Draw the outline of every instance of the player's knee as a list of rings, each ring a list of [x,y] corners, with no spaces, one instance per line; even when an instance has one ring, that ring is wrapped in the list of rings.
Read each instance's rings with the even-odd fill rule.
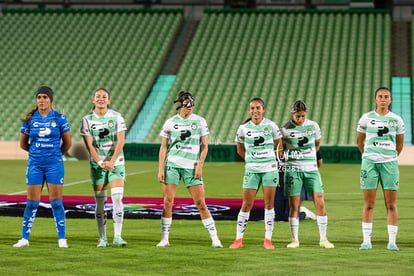
[[[58,209],[63,208],[63,203],[62,199],[55,199],[50,201],[52,209]]]
[[[195,204],[197,208],[200,212],[205,211],[207,210],[207,206],[204,201],[200,200],[196,200],[195,202],[194,200],[194,204]]]
[[[29,210],[34,210],[38,208],[40,201],[38,200],[27,200],[26,204],[26,208],[31,209]]]

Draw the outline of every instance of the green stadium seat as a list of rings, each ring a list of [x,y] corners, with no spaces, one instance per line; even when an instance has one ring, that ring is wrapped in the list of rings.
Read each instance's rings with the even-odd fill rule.
[[[129,12],[121,11],[110,13],[92,11],[85,13],[70,11],[64,13],[31,11],[23,13],[9,13],[4,10],[0,20],[0,36],[7,46],[0,49],[3,60],[15,60],[6,63],[11,76],[0,79],[0,91],[18,91],[22,96],[10,112],[10,117],[20,117],[35,104],[29,93],[45,83],[53,87],[56,93],[55,107],[65,111],[73,128],[77,129],[81,116],[90,111],[92,106],[91,99],[93,91],[99,87],[105,87],[113,92],[113,106],[119,107],[119,111],[126,114],[127,124],[132,123],[134,115],[144,100],[151,84],[157,75],[162,58],[168,50],[182,17],[182,13],[171,13],[162,11],[147,13],[137,10]],[[18,120],[11,122],[8,127],[15,130],[19,128]],[[16,136],[2,135],[3,140],[17,140]],[[120,105],[124,98],[136,105],[132,108],[125,103]],[[80,140],[80,136],[74,130],[73,135],[74,140]],[[132,89],[124,89],[124,87],[132,87],[139,78],[140,83]],[[158,43],[160,35],[164,38],[162,43]],[[43,43],[46,41],[53,41],[53,43]]]

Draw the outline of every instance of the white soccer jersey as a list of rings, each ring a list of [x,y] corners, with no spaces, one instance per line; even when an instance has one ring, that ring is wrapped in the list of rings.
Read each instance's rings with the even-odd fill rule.
[[[113,155],[117,141],[117,133],[122,131],[126,131],[127,129],[125,122],[121,114],[113,110],[109,109],[106,114],[102,117],[98,117],[94,111],[83,117],[80,132],[80,136],[91,136],[93,140],[92,143],[96,150],[101,160],[109,160],[112,155]],[[124,153],[122,151],[116,160],[115,165],[121,165],[125,163]]]
[[[397,159],[396,142],[396,135],[403,134],[405,133],[405,127],[402,118],[393,112],[389,112],[383,116],[380,115],[374,111],[372,111],[362,115],[358,123],[357,131],[365,134],[364,151],[362,157],[378,163],[392,161]]]
[[[278,170],[277,165],[275,151],[274,144],[274,140],[280,139],[282,136],[279,128],[275,123],[265,117],[260,124],[256,125],[251,121],[248,122],[239,126],[235,140],[238,143],[243,144],[246,152],[245,157],[245,168],[247,172],[266,172]]]
[[[166,159],[166,166],[189,169],[194,169],[194,165],[198,160],[200,151],[201,137],[209,135],[209,129],[206,120],[197,114],[191,114],[186,120],[177,114],[166,121],[163,126],[159,136],[169,139],[168,151]]]
[[[285,124],[281,129],[285,147],[285,153],[286,165],[291,168],[304,171],[310,171],[317,170],[316,148],[315,141],[321,139],[321,131],[319,125],[312,120],[306,119],[303,124],[304,125],[299,126],[290,121]]]

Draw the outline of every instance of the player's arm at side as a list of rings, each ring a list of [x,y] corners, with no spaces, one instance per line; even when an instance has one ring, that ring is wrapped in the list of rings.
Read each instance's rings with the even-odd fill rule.
[[[199,158],[195,166],[195,176],[194,176],[196,179],[201,177],[202,175],[202,171],[204,163],[208,153],[208,135],[205,135],[201,137],[200,153]]]
[[[245,151],[244,144],[240,143],[237,143],[237,153],[244,161],[245,159]]]
[[[322,166],[323,162],[323,158],[322,153],[319,149],[316,153],[317,159],[317,166],[318,168]]]
[[[92,159],[97,163],[99,163],[99,161],[101,161],[99,156],[95,148],[92,143],[93,139],[91,136],[82,136],[83,138],[84,143]]]
[[[365,137],[366,137],[365,133],[359,132],[357,134],[357,142],[358,148],[361,154],[365,153],[364,152],[364,145]]]
[[[277,159],[280,159],[283,155],[284,151],[283,142],[282,144],[282,139],[280,138],[275,140],[274,141],[274,148],[276,155]]]
[[[404,134],[399,134],[397,135],[396,136],[396,146],[397,154],[398,156],[401,152],[403,148],[404,140]]]
[[[61,148],[62,155],[66,155],[72,145],[72,141],[70,131],[66,131],[68,132],[63,133],[61,139],[62,139]]]
[[[23,150],[28,151],[29,149],[29,135],[28,135],[21,133],[20,136],[20,146]]]

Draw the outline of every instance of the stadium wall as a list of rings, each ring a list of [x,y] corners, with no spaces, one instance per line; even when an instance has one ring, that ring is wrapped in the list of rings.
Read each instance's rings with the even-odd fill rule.
[[[361,159],[357,146],[331,146],[323,145],[321,148],[324,160],[324,163],[349,164],[359,164]],[[143,161],[158,161],[158,153],[160,145],[156,143],[152,144],[146,143],[129,143],[125,145],[124,149],[126,160]],[[237,155],[235,145],[210,145],[207,161],[212,162],[228,162],[241,161],[240,157]],[[18,142],[0,142],[0,160],[23,160],[27,159],[27,153],[21,149]],[[403,151],[399,158],[399,165],[414,165],[414,146],[405,146]],[[80,160],[84,160],[88,159],[88,154],[85,147],[82,142],[75,142],[69,152],[69,155],[75,157]]]

